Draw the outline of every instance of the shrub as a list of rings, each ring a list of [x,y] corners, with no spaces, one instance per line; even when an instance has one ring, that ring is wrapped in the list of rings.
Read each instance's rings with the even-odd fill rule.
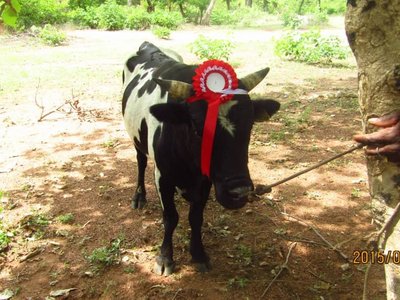
[[[279,56],[291,60],[313,64],[331,64],[333,59],[345,59],[347,56],[347,51],[341,44],[339,38],[332,36],[321,36],[320,32],[316,31],[311,31],[300,34],[299,32],[293,32],[284,36],[276,42],[275,49],[275,53]]]
[[[161,11],[156,11],[155,13],[151,14],[151,21],[152,25],[158,25],[158,26],[170,29],[176,29],[179,25],[183,23],[184,21],[182,17],[179,13],[175,12]]]
[[[56,46],[63,44],[66,40],[66,36],[64,32],[60,31],[56,28],[50,24],[46,24],[40,31],[39,36],[40,39],[45,43],[49,45]]]
[[[320,11],[322,12],[316,12],[313,14],[312,14],[310,19],[309,20],[309,25],[317,25],[315,26],[322,25],[328,23],[329,17],[328,19],[328,14],[324,11]]]
[[[20,0],[21,4],[21,9],[19,13],[18,20],[18,27],[21,29],[25,29],[30,27],[33,25],[42,26],[46,24],[60,24],[66,22],[67,18],[66,9],[66,5],[56,0]]]
[[[240,19],[237,18],[237,14],[233,13],[232,12],[225,9],[214,9],[211,15],[210,21],[212,25],[232,25],[237,23]]]
[[[135,8],[130,10],[126,18],[125,25],[126,28],[137,30],[144,30],[150,28],[152,22],[150,14],[144,9],[140,8]]]
[[[103,4],[96,9],[97,14],[99,19],[99,28],[110,30],[118,30],[123,29],[126,22],[126,14],[124,10],[123,6],[116,4],[116,2],[112,0],[108,0],[105,4]]]
[[[93,7],[89,7],[85,9],[79,8],[78,8],[69,12],[68,17],[74,24],[94,29],[99,27],[100,18],[97,11],[97,8]]]
[[[284,11],[281,15],[282,25],[287,28],[294,29],[295,29],[299,28],[302,22],[302,21],[299,15],[294,12],[290,11]]]
[[[152,30],[153,34],[157,36],[158,38],[165,39],[169,39],[171,34],[171,30],[168,28],[159,26],[155,26]]]
[[[234,46],[232,42],[228,40],[218,39],[208,39],[201,34],[194,42],[189,45],[191,52],[195,54],[198,58],[202,60],[217,59],[222,60],[220,59],[228,60],[232,52]]]

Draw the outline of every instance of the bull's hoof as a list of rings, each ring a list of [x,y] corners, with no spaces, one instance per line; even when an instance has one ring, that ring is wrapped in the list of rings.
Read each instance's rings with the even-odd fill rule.
[[[135,193],[135,194],[132,198],[131,207],[134,209],[143,209],[145,206],[147,202],[145,194],[141,193]]]
[[[210,271],[212,268],[210,262],[202,262],[204,263],[196,262],[192,262],[197,272],[201,273],[205,273]]]
[[[194,254],[192,250],[192,257],[191,262],[194,266],[197,272],[203,273],[208,272],[210,271],[212,267],[211,266],[210,260],[207,254],[203,251]]]
[[[175,262],[171,259],[167,258],[163,256],[158,256],[154,265],[153,272],[159,275],[169,276],[170,275],[175,271]]]

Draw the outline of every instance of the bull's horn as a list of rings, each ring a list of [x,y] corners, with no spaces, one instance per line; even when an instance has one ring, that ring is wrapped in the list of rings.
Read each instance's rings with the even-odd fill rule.
[[[193,90],[192,85],[189,84],[184,82],[173,80],[166,80],[157,78],[153,78],[154,81],[163,88],[167,90],[171,96],[177,100],[184,100],[191,96],[193,94]]]
[[[245,87],[247,91],[251,91],[254,88],[265,78],[268,73],[270,69],[268,66],[267,68],[263,69],[248,75],[241,79],[240,80]]]

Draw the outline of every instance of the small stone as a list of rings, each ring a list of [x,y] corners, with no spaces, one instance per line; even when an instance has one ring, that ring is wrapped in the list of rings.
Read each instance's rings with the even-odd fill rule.
[[[350,266],[349,263],[344,263],[346,264],[343,264],[339,267],[344,271],[345,271],[349,270]]]

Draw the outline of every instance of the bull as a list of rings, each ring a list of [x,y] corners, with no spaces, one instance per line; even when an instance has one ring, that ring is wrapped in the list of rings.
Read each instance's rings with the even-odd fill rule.
[[[143,208],[146,203],[146,193],[144,179],[148,156],[155,162],[155,184],[163,209],[164,237],[154,268],[155,273],[169,275],[174,271],[172,236],[177,225],[179,217],[174,201],[174,195],[177,189],[190,204],[189,221],[191,229],[190,250],[192,261],[201,273],[210,269],[210,259],[203,247],[201,230],[203,219],[203,212],[213,184],[216,200],[226,209],[238,209],[244,206],[248,200],[249,193],[254,189],[248,167],[248,149],[253,123],[266,120],[279,110],[280,104],[273,100],[251,100],[247,93],[260,83],[268,73],[269,67],[238,80],[238,88],[247,92],[236,94],[232,99],[219,107],[211,156],[209,176],[205,176],[201,169],[201,147],[207,109],[207,101],[196,101],[188,103],[186,99],[193,95],[192,81],[197,66],[183,64],[180,55],[163,51],[150,43],[144,42],[136,53],[125,62],[123,73],[123,89],[122,110],[125,126],[136,150],[138,171],[137,185],[132,201],[132,208]]]

